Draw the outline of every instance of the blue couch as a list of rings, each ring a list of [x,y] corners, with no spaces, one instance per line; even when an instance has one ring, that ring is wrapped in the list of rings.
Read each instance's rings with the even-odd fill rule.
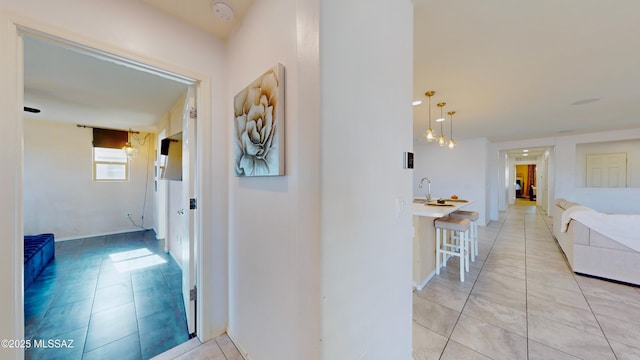
[[[37,277],[55,256],[55,247],[54,234],[46,233],[48,234],[30,235],[24,236],[24,287],[27,288]]]

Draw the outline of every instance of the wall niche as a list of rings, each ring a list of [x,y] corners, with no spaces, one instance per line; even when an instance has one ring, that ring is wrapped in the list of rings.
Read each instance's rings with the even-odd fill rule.
[[[576,144],[576,187],[602,188],[640,188],[640,139],[586,143]]]

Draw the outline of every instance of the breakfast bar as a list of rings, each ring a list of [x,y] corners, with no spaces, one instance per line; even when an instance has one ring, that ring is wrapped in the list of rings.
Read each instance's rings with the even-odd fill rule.
[[[472,203],[472,201],[459,199],[445,199],[444,203],[439,203],[434,200],[428,202],[423,198],[421,199],[414,199],[412,206],[413,214],[414,237],[413,240],[413,279],[414,285],[418,290],[422,289],[435,273],[436,261],[436,239],[434,221],[438,218],[446,216]]]

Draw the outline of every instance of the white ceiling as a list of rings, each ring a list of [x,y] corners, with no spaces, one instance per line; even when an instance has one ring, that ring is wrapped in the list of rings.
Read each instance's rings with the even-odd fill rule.
[[[240,22],[248,8],[253,4],[254,0],[189,0],[188,2],[173,0],[139,0],[145,3],[211,34],[220,39],[225,40]],[[233,17],[228,21],[215,16],[211,5],[215,3],[222,3],[228,5],[233,11]]]
[[[466,0],[415,0],[414,25],[414,98],[426,101],[425,90],[438,91],[432,100],[432,117],[439,114],[435,102],[448,102],[443,110],[454,110],[454,139],[486,137],[494,141],[523,139],[613,129],[622,129],[640,126],[640,7],[640,0],[599,1],[595,0],[549,0],[527,1],[497,0],[472,1]],[[414,107],[414,138],[419,140],[428,126],[427,105]],[[587,99],[601,99],[588,104],[572,105]],[[448,137],[448,127],[445,123],[445,133]]]
[[[130,129],[140,131],[156,131],[155,126],[164,114],[168,112],[186,90],[187,85],[155,75],[91,56],[47,41],[24,36],[24,56],[25,60],[24,77],[25,81],[24,102],[25,106],[40,109],[42,113],[36,114],[24,112],[24,117],[28,118],[118,129]]]
[[[432,119],[439,115],[436,102],[447,102],[444,112],[454,110],[454,133],[456,140],[485,136],[493,141],[513,140],[614,129],[640,127],[640,46],[636,46],[640,38],[640,0],[599,1],[595,0],[542,0],[531,2],[504,0],[414,0],[414,99],[426,100],[424,104],[414,108],[414,139],[419,143],[427,125],[426,90],[437,91],[432,101]],[[40,117],[77,123],[108,122],[109,126],[121,128],[119,121],[127,121],[126,127],[147,127],[177,98],[184,86],[112,63],[105,62],[37,40],[26,40],[25,105],[42,108]],[[217,18],[211,9],[212,0],[194,0],[187,3],[171,0],[140,0],[225,40],[254,0],[225,1],[235,9],[234,21],[228,22]],[[590,99],[599,101],[578,105],[573,104]],[[449,136],[448,120],[444,123],[445,135]],[[66,106],[61,111],[54,104]]]
[[[24,100],[25,106],[43,110],[38,114],[24,112],[24,117],[52,121],[64,122],[118,129],[129,129],[141,131],[156,131],[156,123],[175,103],[184,92],[187,85],[177,82],[110,61],[105,60],[55,43],[31,37],[25,36],[25,87]],[[221,0],[190,0],[186,6],[184,2],[172,0],[139,0],[149,5],[178,18],[224,41],[240,22],[242,17],[255,0],[224,0],[233,10],[233,18],[228,21],[215,16],[212,4]]]

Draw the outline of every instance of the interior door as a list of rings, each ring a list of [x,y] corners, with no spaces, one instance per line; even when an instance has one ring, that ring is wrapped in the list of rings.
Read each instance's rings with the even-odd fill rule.
[[[610,188],[627,186],[627,153],[611,153],[609,154],[588,154],[586,164],[587,171],[586,182],[586,187],[605,187]]]
[[[196,124],[195,111],[192,116],[191,109],[195,109],[195,87],[191,86],[188,91],[183,108],[182,174],[182,207],[179,211],[183,218],[181,238],[182,288],[188,327],[190,334],[195,334],[196,326],[196,279],[195,249],[196,233],[196,214],[197,208],[196,203],[196,156]]]

